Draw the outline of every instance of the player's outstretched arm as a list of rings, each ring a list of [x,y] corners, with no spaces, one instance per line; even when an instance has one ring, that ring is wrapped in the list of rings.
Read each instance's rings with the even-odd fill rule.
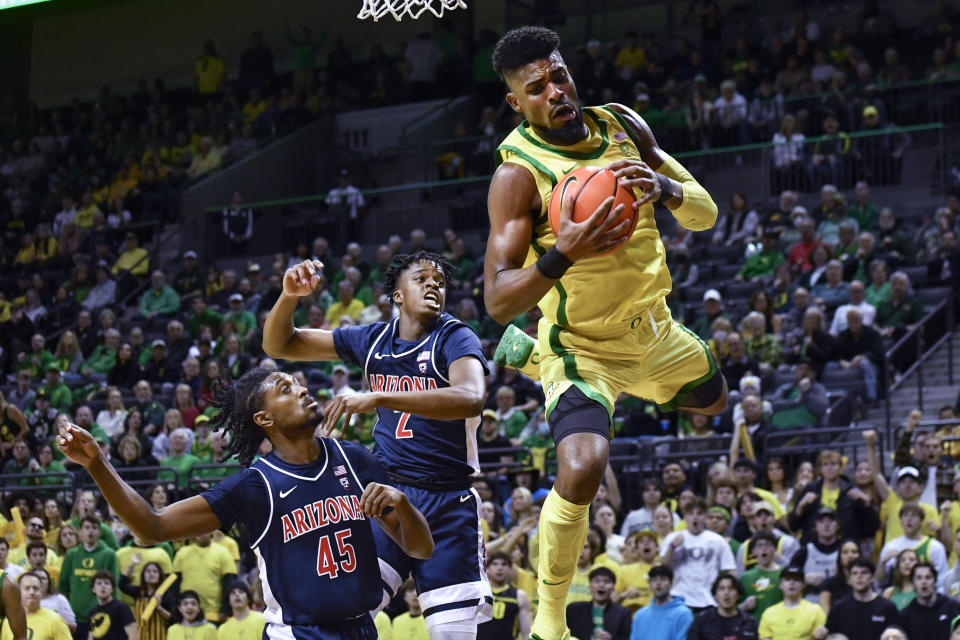
[[[413,506],[402,492],[392,486],[370,482],[365,488],[360,500],[361,507],[365,515],[376,518],[378,523],[408,556],[418,559],[427,559],[432,556],[434,545],[429,527],[423,515]],[[388,514],[382,513],[389,507],[394,508]]]
[[[334,344],[332,331],[313,329],[296,329],[293,324],[293,316],[300,298],[311,293],[319,281],[319,273],[323,266],[319,260],[307,260],[286,270],[283,280],[283,291],[267,317],[264,328],[263,349],[266,354],[273,358],[301,361],[320,361],[339,360]]]
[[[57,444],[61,452],[69,459],[85,468],[93,479],[109,504],[134,535],[149,544],[194,537],[220,529],[219,520],[203,497],[195,496],[175,503],[156,512],[140,495],[121,478],[107,460],[107,456],[89,432],[71,423],[61,427],[57,436]]]
[[[388,392],[373,392],[336,396],[326,408],[320,434],[327,437],[331,434],[341,417],[348,424],[353,415],[372,412],[378,407],[438,420],[460,420],[479,416],[482,412],[485,396],[484,372],[481,364],[474,356],[464,356],[450,364],[450,387],[418,391]]]
[[[501,325],[534,307],[570,266],[578,260],[606,252],[627,240],[628,220],[617,223],[623,205],[612,209],[613,197],[608,198],[588,219],[580,223],[573,222],[573,197],[563,204],[556,244],[534,264],[524,268],[540,200],[533,176],[523,167],[507,162],[501,165],[494,174],[488,193],[488,210],[491,228],[485,257],[484,292],[487,313]]]
[[[25,612],[21,602],[21,592],[19,586],[9,576],[5,576],[2,585],[0,585],[0,600],[2,600],[4,613],[11,631],[13,640],[27,640],[28,629]]]
[[[642,160],[622,160],[608,166],[627,187],[640,187],[645,193],[633,206],[638,207],[649,202],[661,201],[668,208],[683,227],[695,231],[711,228],[717,221],[718,209],[710,195],[682,165],[660,148],[650,128],[640,115],[631,109],[621,104],[608,105],[621,115],[633,132]]]

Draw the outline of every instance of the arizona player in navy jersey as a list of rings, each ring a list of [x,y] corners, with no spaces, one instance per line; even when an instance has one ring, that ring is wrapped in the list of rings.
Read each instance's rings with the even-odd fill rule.
[[[321,433],[331,433],[339,418],[376,410],[379,418],[373,432],[376,443],[374,454],[387,470],[390,482],[400,488],[427,519],[437,547],[429,560],[410,559],[392,540],[374,527],[385,593],[383,605],[409,574],[413,575],[430,637],[448,640],[475,639],[477,625],[490,618],[492,594],[484,568],[484,552],[480,521],[480,500],[470,481],[479,471],[475,434],[484,402],[487,367],[478,336],[467,326],[443,311],[451,267],[441,256],[430,252],[396,256],[385,276],[385,289],[399,309],[399,316],[392,321],[332,330],[296,329],[291,318],[299,299],[314,290],[322,264],[318,261],[306,261],[285,272],[282,294],[265,321],[263,348],[271,357],[315,361],[341,360],[362,367],[369,392],[335,397],[327,407]]]
[[[315,400],[289,374],[257,368],[245,373],[234,385],[217,384],[213,403],[223,411],[211,421],[231,438],[228,450],[247,467],[212,489],[156,511],[118,476],[90,433],[71,423],[60,429],[56,442],[66,456],[86,468],[107,500],[135,536],[151,544],[197,536],[241,522],[246,526],[259,566],[266,608],[265,640],[376,640],[377,632],[368,611],[381,601],[380,572],[370,519],[411,557],[429,558],[434,548],[427,522],[401,491],[384,484],[386,472],[364,447],[312,435],[322,419]],[[273,452],[250,464],[265,436],[272,443]]]

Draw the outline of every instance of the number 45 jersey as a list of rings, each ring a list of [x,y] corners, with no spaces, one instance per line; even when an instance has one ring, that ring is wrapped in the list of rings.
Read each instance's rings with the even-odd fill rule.
[[[335,627],[350,619],[366,616],[381,601],[382,591],[378,558],[370,521],[360,509],[360,499],[367,482],[386,483],[385,473],[371,453],[360,445],[320,438],[322,453],[316,461],[302,465],[290,465],[271,453],[202,494],[225,530],[238,521],[246,526],[259,566],[266,609],[264,616],[270,628],[284,637],[312,637],[306,630],[296,634],[297,627]],[[290,627],[295,634],[286,636],[281,629]]]
[[[474,357],[480,362],[486,375],[488,369],[479,338],[470,327],[445,312],[431,333],[419,341],[406,341],[399,338],[398,320],[334,329],[333,336],[336,349],[341,360],[363,368],[366,381],[372,392],[409,392],[450,387],[449,366],[462,357]],[[476,442],[476,430],[479,424],[479,417],[462,420],[437,420],[378,407],[378,421],[373,432],[376,444],[374,454],[391,474],[422,482],[469,482],[469,478],[479,471]]]

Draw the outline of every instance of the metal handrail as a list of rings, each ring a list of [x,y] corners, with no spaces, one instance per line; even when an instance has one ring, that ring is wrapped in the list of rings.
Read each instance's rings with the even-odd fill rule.
[[[923,365],[946,340],[948,347],[948,383],[953,385],[953,359],[952,336],[954,328],[953,307],[953,292],[950,291],[946,300],[941,301],[930,311],[910,330],[890,347],[884,354],[883,371],[884,381],[889,381],[891,374],[891,359],[910,342],[915,342],[917,358],[904,372],[899,381],[895,381],[888,386],[884,399],[885,421],[884,431],[889,443],[894,444],[891,420],[891,395],[915,370],[917,374],[917,406],[923,409]],[[947,316],[946,331],[929,349],[924,350],[923,345],[924,335],[926,327],[945,308]]]
[[[74,476],[68,472],[30,472],[32,473],[10,474],[0,474],[0,485],[4,490],[13,491],[26,491],[30,492],[43,491],[74,490]],[[42,477],[50,478],[54,477],[63,479],[63,483],[47,484],[19,484],[23,480],[32,480]],[[14,481],[18,484],[9,484],[10,481]]]

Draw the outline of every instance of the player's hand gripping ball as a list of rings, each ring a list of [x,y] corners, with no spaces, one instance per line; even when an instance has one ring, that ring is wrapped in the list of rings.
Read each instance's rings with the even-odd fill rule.
[[[631,189],[622,186],[612,171],[599,167],[580,167],[564,177],[553,190],[548,209],[549,222],[556,237],[562,217],[562,205],[565,199],[572,195],[575,199],[572,220],[577,223],[587,220],[608,197],[615,197],[610,212],[623,203],[624,207],[614,226],[623,220],[630,220],[626,236],[631,237],[638,221],[638,213],[633,206],[636,199]],[[611,249],[600,254],[605,255],[617,250],[626,243],[620,243]]]

